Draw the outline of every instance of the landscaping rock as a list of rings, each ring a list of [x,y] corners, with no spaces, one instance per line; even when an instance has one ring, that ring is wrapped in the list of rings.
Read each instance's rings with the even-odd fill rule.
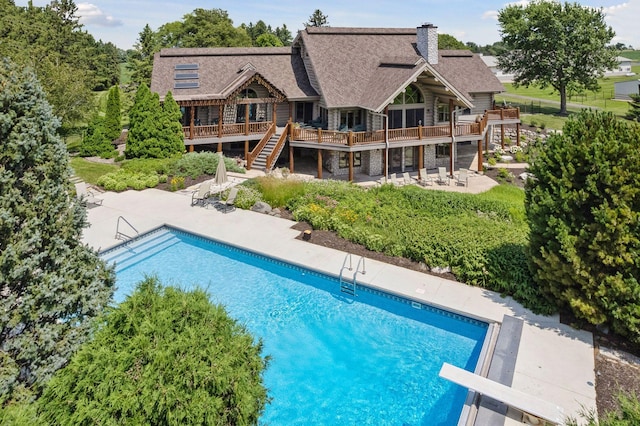
[[[518,176],[521,180],[525,181],[533,176],[531,175],[533,174],[526,172],[524,172],[518,175]]]
[[[255,203],[253,207],[251,209],[252,211],[257,212],[269,214],[272,210],[271,206],[264,202],[260,201]]]

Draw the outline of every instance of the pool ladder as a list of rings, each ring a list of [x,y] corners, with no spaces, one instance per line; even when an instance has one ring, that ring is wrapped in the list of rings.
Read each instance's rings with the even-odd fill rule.
[[[126,241],[131,239],[135,236],[130,236],[120,231],[120,227],[121,221],[128,225],[130,229],[134,231],[136,236],[140,234],[139,233],[137,229],[128,221],[122,216],[119,216],[117,220],[117,224],[115,236],[115,239],[118,239]]]
[[[357,264],[355,272],[354,272],[352,281],[345,281],[343,275],[346,268],[350,271],[354,270],[353,269],[352,263],[352,257],[351,253],[347,253],[343,262],[343,264],[339,274],[340,280],[340,291],[356,297],[356,281],[358,273],[366,274],[365,267],[365,258],[361,256]]]

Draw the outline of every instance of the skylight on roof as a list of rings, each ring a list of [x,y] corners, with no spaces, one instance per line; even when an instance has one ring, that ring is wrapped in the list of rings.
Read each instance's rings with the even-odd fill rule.
[[[199,68],[199,64],[197,63],[189,63],[185,64],[176,64],[174,68],[176,70],[198,70]]]
[[[176,80],[195,79],[199,79],[199,73],[195,72],[196,73],[177,73],[174,75],[174,79]]]
[[[174,85],[174,89],[182,89],[199,88],[199,82],[175,82]]]

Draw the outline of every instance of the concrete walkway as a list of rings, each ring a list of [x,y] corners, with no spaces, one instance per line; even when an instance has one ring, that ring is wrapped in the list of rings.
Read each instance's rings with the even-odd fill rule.
[[[513,378],[513,388],[563,407],[565,414],[576,416],[582,408],[595,408],[595,389],[593,339],[591,334],[559,323],[557,316],[547,317],[535,315],[512,300],[493,292],[368,259],[366,263],[367,274],[359,276],[360,282],[420,301],[491,322],[501,323],[505,314],[525,320]],[[190,193],[172,193],[155,189],[100,194],[104,205],[88,209],[88,218],[91,226],[83,231],[83,241],[97,249],[105,249],[120,243],[115,238],[116,226],[119,216],[123,216],[141,232],[167,224],[329,274],[338,275],[346,253],[295,239],[299,232],[291,229],[292,222],[267,215],[238,209],[228,214],[221,213],[214,208],[190,207]],[[505,424],[521,424],[509,418]]]

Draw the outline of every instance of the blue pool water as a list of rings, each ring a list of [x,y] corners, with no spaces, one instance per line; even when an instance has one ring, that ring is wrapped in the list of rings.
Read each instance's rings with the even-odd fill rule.
[[[105,260],[116,263],[117,281],[116,301],[122,301],[146,275],[157,275],[163,284],[189,289],[199,287],[207,290],[213,302],[225,305],[229,313],[247,326],[253,335],[264,339],[264,354],[273,357],[264,377],[271,401],[261,419],[264,425],[456,425],[467,391],[437,376],[443,362],[474,371],[487,329],[487,324],[359,286],[355,298],[341,293],[338,281],[329,277],[169,228],[163,228],[127,245],[102,254]]]

